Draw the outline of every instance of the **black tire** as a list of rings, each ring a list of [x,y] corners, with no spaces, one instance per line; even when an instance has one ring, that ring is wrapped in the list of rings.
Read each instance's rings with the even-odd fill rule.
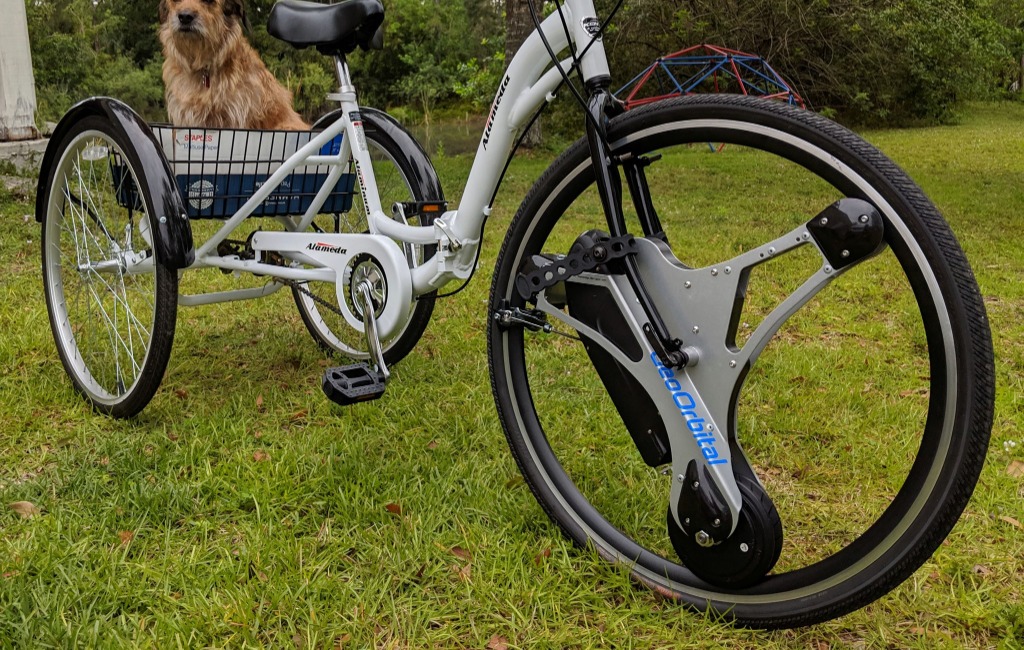
[[[374,161],[373,165],[383,208],[387,210],[396,201],[442,200],[435,177],[427,178],[411,166],[408,157],[412,152],[405,150],[382,126],[401,129],[385,114],[365,108],[362,112],[367,143]],[[352,329],[340,314],[332,312],[302,290],[293,288],[293,296],[304,324],[318,346],[326,352],[356,359],[369,359],[363,332]],[[416,298],[408,322],[394,336],[381,342],[385,361],[389,366],[398,362],[411,352],[429,324],[435,304],[436,291]],[[318,215],[313,227],[324,232],[367,232],[365,211],[357,184],[351,211],[336,215]],[[337,299],[334,283],[306,283],[303,288],[329,304],[336,305]],[[411,267],[430,259],[437,247],[402,244]],[[420,226],[417,216],[408,223]],[[429,162],[420,148],[419,153],[429,167]],[[318,125],[332,117],[326,116]]]
[[[885,218],[887,250],[837,279],[788,320],[748,375],[729,437],[741,445],[779,511],[787,535],[774,573],[744,590],[716,587],[700,581],[677,560],[664,525],[670,477],[644,464],[580,343],[491,321],[488,350],[493,394],[510,447],[527,482],[547,514],[580,546],[593,546],[602,557],[625,564],[636,580],[697,609],[714,611],[744,626],[775,628],[805,625],[837,617],[875,600],[902,582],[938,549],[967,504],[984,461],[992,420],[994,382],[991,338],[980,292],[962,251],[941,215],[902,170],[855,134],[819,116],[778,103],[740,97],[708,96],[665,101],[632,111],[611,121],[609,136],[615,155],[665,153],[647,169],[651,194],[677,258],[700,269],[773,240],[812,217],[838,197],[871,197]],[[592,227],[607,230],[595,190],[586,142],[581,140],[564,152],[535,184],[513,220],[498,257],[490,298],[491,313],[505,306],[529,307],[515,290],[515,279],[526,257],[539,253],[567,253],[576,236]],[[769,294],[768,310],[793,289],[786,280],[808,277],[804,259],[766,263],[767,283],[751,285]],[[742,319],[757,319],[760,303],[752,289]],[[723,153],[707,153],[708,142],[730,143]],[[576,332],[549,319],[571,337]]]
[[[132,145],[106,117],[90,116],[76,123],[60,142],[47,182],[47,202],[42,217],[41,249],[43,283],[51,328],[63,366],[77,389],[96,410],[121,419],[134,416],[148,404],[162,380],[171,352],[175,330],[178,288],[178,274],[157,257],[149,221],[155,210],[152,199],[146,192],[146,171]],[[142,272],[130,273],[128,267],[141,261]]]

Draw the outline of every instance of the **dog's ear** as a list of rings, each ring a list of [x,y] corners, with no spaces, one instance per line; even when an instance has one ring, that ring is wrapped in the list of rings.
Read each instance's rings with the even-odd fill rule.
[[[158,7],[158,11],[159,21],[162,25],[166,21],[168,17],[169,11],[167,4],[167,0],[160,0]]]
[[[245,7],[244,0],[224,0],[223,10],[226,17],[237,20],[245,33],[251,33],[251,26],[248,19],[247,12]]]

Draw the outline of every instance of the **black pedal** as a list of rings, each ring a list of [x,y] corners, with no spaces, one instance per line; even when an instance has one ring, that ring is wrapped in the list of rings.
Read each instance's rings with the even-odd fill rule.
[[[325,371],[322,382],[322,388],[326,396],[332,401],[343,406],[376,399],[383,395],[386,387],[386,381],[382,374],[378,372],[365,363],[359,363],[352,365],[330,368]]]

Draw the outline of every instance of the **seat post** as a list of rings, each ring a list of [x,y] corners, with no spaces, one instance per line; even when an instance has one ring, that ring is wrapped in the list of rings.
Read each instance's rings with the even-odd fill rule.
[[[342,94],[350,93],[355,95],[355,88],[352,83],[349,70],[345,56],[341,53],[334,56],[336,74],[339,85],[339,92]]]

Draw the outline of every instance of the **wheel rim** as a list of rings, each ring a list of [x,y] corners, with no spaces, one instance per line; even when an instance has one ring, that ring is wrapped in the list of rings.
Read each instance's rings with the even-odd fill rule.
[[[298,292],[298,301],[309,323],[323,343],[333,350],[351,358],[368,359],[363,332],[352,329],[340,315],[332,312],[305,293]],[[395,202],[415,200],[411,184],[402,171],[396,159],[378,143],[368,138],[367,143],[373,164],[375,178],[382,206],[386,211]],[[368,231],[367,218],[361,196],[355,195],[350,212],[337,215],[319,215],[315,222],[317,227],[326,232],[348,232],[359,233]],[[338,303],[334,283],[311,282],[304,286],[310,293],[332,305]],[[417,265],[423,260],[422,246],[405,244],[403,247],[411,268]],[[382,343],[385,354],[404,335],[408,327],[408,321],[397,333]],[[338,280],[347,283],[351,280],[347,277]]]
[[[155,318],[156,277],[151,262],[147,271],[130,270],[152,258],[148,212],[138,193],[139,179],[123,150],[107,135],[98,131],[85,131],[70,141],[57,165],[49,197],[43,239],[44,276],[51,322],[62,361],[79,388],[94,402],[110,405],[118,403],[131,393],[143,374],[150,348]]]
[[[710,601],[757,605],[797,599],[835,587],[873,562],[893,547],[895,540],[913,526],[926,506],[925,497],[913,498],[915,492],[930,494],[951,443],[957,384],[954,345],[949,315],[931,307],[931,303],[942,305],[938,283],[900,215],[876,195],[870,198],[896,227],[891,233],[888,273],[909,271],[902,298],[921,299],[920,331],[904,340],[911,348],[919,343],[915,335],[928,341],[928,352],[923,355],[928,375],[926,405],[907,409],[905,415],[917,417],[925,434],[920,443],[913,434],[906,434],[900,444],[909,444],[914,455],[904,455],[904,479],[889,479],[890,494],[877,499],[871,514],[877,520],[865,535],[843,538],[840,550],[768,579],[759,586],[740,593],[717,590],[696,581],[690,573],[672,561],[671,550],[661,540],[668,487],[648,497],[659,506],[649,508],[650,522],[627,521],[625,517],[606,519],[599,513],[630,497],[630,490],[611,491],[606,485],[651,478],[653,470],[640,463],[624,470],[621,462],[612,464],[625,479],[613,472],[589,479],[573,475],[574,455],[598,454],[599,450],[561,439],[557,428],[567,426],[579,437],[580,427],[572,428],[570,420],[579,420],[579,408],[565,408],[572,415],[561,420],[541,414],[539,423],[532,413],[533,405],[551,400],[555,394],[586,394],[582,387],[555,382],[543,387],[533,376],[551,356],[556,343],[532,344],[529,339],[542,340],[544,335],[532,335],[524,342],[521,329],[502,334],[500,344],[504,374],[500,379],[510,389],[512,417],[520,430],[530,432],[525,441],[533,462],[541,468],[541,480],[553,491],[573,520],[571,525],[584,530],[603,554],[631,564],[636,575],[651,584],[681,592],[690,602],[700,605]],[[615,148],[643,154],[646,142],[660,133],[685,130],[685,140],[700,144],[714,137],[714,141],[733,141],[737,145],[771,141],[786,144],[793,158],[813,163],[850,190],[864,180],[828,153],[780,131],[741,122],[706,120],[663,125],[633,134],[628,141],[616,142]],[[571,239],[559,241],[555,248],[537,246],[537,240],[549,237],[543,226],[525,235],[521,249],[511,254],[520,259],[539,250],[566,253]],[[739,433],[741,443],[757,442],[753,448],[776,460],[779,456],[771,450],[772,440],[753,441],[744,435],[744,424],[756,423],[761,416],[747,404],[747,416],[741,401]],[[549,202],[553,204],[561,191],[572,195],[588,163],[583,163],[564,178]],[[693,249],[700,239],[678,231],[669,235],[683,261],[689,263],[678,249]],[[765,466],[757,469],[772,495],[780,477],[765,474]],[[728,177],[730,163],[726,159],[723,166],[702,180],[713,183],[716,173]],[[652,179],[652,195],[657,184],[680,186],[680,179]],[[613,408],[609,414],[606,403],[602,416],[622,428]],[[896,391],[910,398],[919,394],[920,385]],[[514,299],[513,278],[498,291]],[[739,139],[721,131],[727,127],[742,130],[746,135]],[[618,442],[628,452],[633,442],[623,433]],[[591,201],[590,207],[579,211],[600,215],[600,207]],[[634,544],[623,530],[641,537],[642,544]],[[695,267],[715,261],[714,257],[696,260]],[[595,438],[606,438],[607,432],[603,431],[588,438],[593,446]],[[599,382],[591,386],[595,395],[604,391]],[[585,354],[576,366],[586,370]],[[794,522],[783,513],[783,521],[791,527]],[[936,459],[931,464],[920,459],[930,456]],[[785,355],[781,365],[793,363]],[[611,462],[619,449],[604,461]],[[593,394],[585,399],[592,406]],[[590,500],[603,504],[595,508]],[[793,505],[784,502],[780,510]],[[526,372],[516,370],[526,364]],[[745,392],[757,388],[746,385]],[[561,204],[553,211],[561,213]]]

